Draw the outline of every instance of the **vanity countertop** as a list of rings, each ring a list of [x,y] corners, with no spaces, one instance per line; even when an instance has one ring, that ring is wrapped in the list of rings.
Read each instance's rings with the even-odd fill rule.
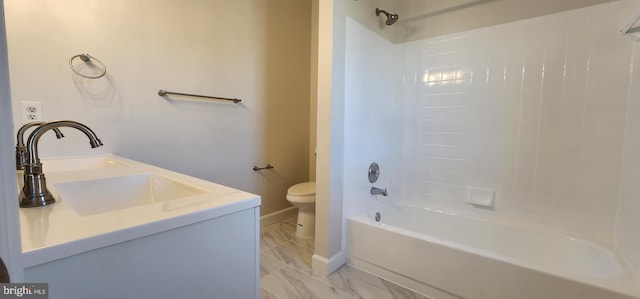
[[[48,188],[56,199],[56,203],[42,207],[28,208],[19,208],[23,257],[23,263],[26,268],[95,249],[150,235],[247,209],[259,207],[262,199],[257,195],[136,161],[113,155],[102,156],[58,158],[42,159],[43,166]],[[91,209],[91,196],[77,196],[72,200],[60,195],[63,187],[78,182],[106,181],[116,178],[151,175],[177,182],[199,191],[174,199],[165,199],[109,210],[88,211],[77,208],[83,204]],[[106,165],[88,165],[97,161]],[[114,193],[118,193],[117,183],[114,187]]]

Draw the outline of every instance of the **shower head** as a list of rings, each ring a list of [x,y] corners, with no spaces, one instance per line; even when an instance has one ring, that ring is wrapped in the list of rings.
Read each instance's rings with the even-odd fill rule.
[[[399,18],[398,14],[392,14],[384,10],[382,10],[378,8],[376,8],[376,16],[379,16],[381,12],[382,13],[387,17],[387,19],[385,23],[388,26],[390,26],[394,24]]]

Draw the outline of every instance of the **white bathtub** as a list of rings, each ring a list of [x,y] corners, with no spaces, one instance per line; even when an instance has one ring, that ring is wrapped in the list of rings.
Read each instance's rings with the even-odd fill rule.
[[[555,298],[606,299],[621,298],[640,298],[640,281],[629,269],[614,248],[606,248],[587,241],[550,233],[519,228],[456,215],[429,209],[389,204],[348,220],[348,251],[350,264],[413,289],[433,298],[489,298],[494,299]],[[376,212],[380,213],[380,222],[375,221]]]

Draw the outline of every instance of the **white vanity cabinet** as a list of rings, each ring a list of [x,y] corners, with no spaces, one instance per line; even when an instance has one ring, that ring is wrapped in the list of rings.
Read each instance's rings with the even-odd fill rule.
[[[58,158],[44,161],[49,189],[56,199],[56,203],[40,207],[19,209],[20,219],[24,281],[28,283],[48,283],[49,299],[140,298],[259,298],[259,218],[260,196],[218,184],[118,156],[105,156]]]
[[[234,213],[123,242],[30,267],[25,269],[25,282],[49,282],[49,299],[96,298],[259,298],[259,207],[239,211]]]

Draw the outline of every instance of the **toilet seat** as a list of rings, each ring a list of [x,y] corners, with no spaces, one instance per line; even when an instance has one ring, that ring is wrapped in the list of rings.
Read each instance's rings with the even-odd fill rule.
[[[293,186],[288,189],[288,195],[291,195],[295,197],[306,197],[315,196],[316,191],[315,190],[316,185],[315,182],[303,182],[305,183],[300,183]]]

